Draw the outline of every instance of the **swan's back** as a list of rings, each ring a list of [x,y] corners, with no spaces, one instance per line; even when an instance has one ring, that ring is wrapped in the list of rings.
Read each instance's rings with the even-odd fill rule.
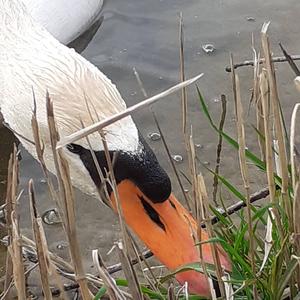
[[[66,45],[76,38],[83,32],[89,28],[89,27],[99,14],[103,4],[103,0],[77,0],[73,1],[67,0],[23,0],[28,9],[29,12],[37,22],[41,24],[57,39]]]
[[[37,104],[37,114],[42,140],[50,150],[46,113],[45,96],[47,90],[53,102],[56,120],[60,135],[68,135],[82,128],[82,123],[86,126],[91,124],[95,121],[106,118],[125,109],[126,105],[118,91],[108,78],[95,67],[75,52],[61,44],[31,18],[27,13],[23,5],[16,0],[0,0],[0,106],[5,120],[13,130],[29,139],[33,140],[30,123],[32,115],[33,103],[32,89],[34,92]],[[108,145],[112,150],[119,149],[130,151],[137,149],[138,141],[137,130],[131,118],[128,117],[106,128],[106,133]],[[94,150],[103,149],[98,133],[90,136],[90,141]],[[34,155],[33,146],[21,139],[27,149]],[[78,143],[88,148],[87,140],[82,140]],[[52,162],[50,151],[46,154]]]

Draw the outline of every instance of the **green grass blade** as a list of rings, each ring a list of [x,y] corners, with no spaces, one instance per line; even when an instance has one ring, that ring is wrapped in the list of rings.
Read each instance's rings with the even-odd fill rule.
[[[232,138],[223,131],[220,131],[216,125],[215,125],[213,120],[210,114],[207,106],[198,87],[197,86],[197,90],[200,101],[201,107],[204,114],[207,118],[209,122],[212,127],[217,133],[222,135],[225,140],[236,149],[238,150],[239,148],[237,141]],[[257,156],[253,153],[247,149],[245,152],[247,158],[251,160],[256,166],[262,170],[266,171],[266,166],[264,162]]]
[[[279,282],[279,286],[277,296],[278,294],[277,299],[280,299],[285,289],[288,285],[291,278],[294,273],[294,272],[299,265],[299,258],[292,257],[292,259],[287,266],[285,273],[281,276],[282,280]]]
[[[97,293],[94,298],[94,300],[99,300],[102,299],[100,298],[104,296],[107,290],[105,286],[102,286]]]

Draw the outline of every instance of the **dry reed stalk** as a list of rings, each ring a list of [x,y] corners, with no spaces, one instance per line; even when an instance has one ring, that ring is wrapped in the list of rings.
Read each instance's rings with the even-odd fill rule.
[[[180,70],[180,81],[183,82],[185,81],[185,77],[184,58],[184,33],[183,26],[184,28],[183,21],[183,17],[182,12],[180,12],[179,17],[179,50]],[[182,128],[184,136],[187,137],[187,92],[185,87],[184,86],[181,90],[182,113]]]
[[[64,211],[59,200],[59,197],[55,189],[45,162],[44,159],[44,146],[40,139],[38,123],[36,113],[36,101],[34,91],[33,93],[34,107],[31,122],[32,129],[34,140],[38,161],[39,161],[45,178],[47,183],[49,194],[50,192],[51,199],[53,199],[55,203],[58,208],[58,212],[59,216],[62,221],[62,225],[65,232],[66,232],[64,225],[65,225],[65,220]],[[45,237],[44,238],[44,248],[40,248],[45,250],[43,252],[47,257],[47,262],[49,270],[52,274],[59,288],[60,293],[65,299],[66,297],[64,291],[63,286],[60,280],[56,271],[56,267],[55,267],[50,259],[49,255],[49,251],[47,245]],[[44,235],[43,230],[42,223],[38,221],[39,224],[32,226],[38,226],[35,230],[41,230],[40,236]],[[36,251],[38,256],[39,250],[38,243],[36,237]],[[44,290],[45,297],[50,295],[47,286],[44,288],[48,290],[46,294]],[[44,286],[43,281],[46,279],[42,279],[42,286]],[[42,269],[40,274],[43,274]],[[45,282],[46,286],[48,284]]]
[[[295,160],[295,145],[296,123],[298,110],[300,109],[300,103],[297,103],[294,108],[291,119],[290,140],[290,148],[291,170],[292,182],[294,194],[293,195],[293,214],[294,234],[293,241],[296,255],[300,257],[300,224],[298,218],[300,214],[300,192],[299,169],[299,162]],[[300,267],[298,267],[297,272],[296,281],[299,288],[300,284]]]
[[[37,254],[39,263],[40,275],[42,286],[44,296],[46,300],[52,300],[52,296],[49,282],[48,273],[49,268],[48,264],[50,259],[47,252],[47,245],[45,235],[42,224],[42,221],[37,211],[35,199],[35,194],[32,179],[29,182],[29,192],[30,206],[32,226],[37,248]]]
[[[268,183],[270,195],[270,199],[272,203],[275,203],[275,186],[273,174],[274,174],[273,165],[272,139],[270,127],[270,96],[269,87],[266,70],[262,70],[260,77],[260,90],[261,94],[262,106],[264,125],[264,130],[266,155],[266,167],[267,171]]]
[[[122,235],[124,239],[126,252],[128,253],[128,249],[127,238],[128,235],[126,225],[124,221],[123,211],[118,191],[117,186],[116,180],[114,175],[113,166],[113,162],[111,158],[106,140],[106,139],[103,132],[101,130],[100,133],[103,145],[108,168],[107,173],[108,171],[109,182],[112,189],[112,192],[115,197],[117,213]]]
[[[123,118],[132,114],[133,113],[151,105],[165,97],[170,95],[178,91],[187,86],[192,84],[201,78],[204,74],[202,73],[190,79],[180,83],[156,95],[142,101],[137,104],[130,107],[121,112],[110,117],[104,120],[91,125],[72,134],[68,136],[61,139],[57,144],[57,150],[65,146],[70,143],[72,143],[88,135],[100,130],[109,125]]]
[[[63,275],[65,277],[74,281],[76,280],[76,276],[74,274],[74,269],[72,265],[71,265],[63,259],[55,254],[49,251],[48,251],[51,262],[53,262],[58,273]],[[25,257],[30,261],[34,263],[36,263],[38,259],[37,258],[36,247],[35,242],[28,238],[23,235],[22,234],[23,256]],[[103,283],[100,279],[91,274],[87,274],[86,276],[88,281],[100,287]],[[78,285],[77,288],[79,287]]]
[[[60,268],[67,271],[68,272],[74,272],[74,270],[73,266],[57,255],[56,254],[49,251],[49,255],[51,260],[52,261]],[[36,256],[36,245],[34,241],[23,235],[22,236],[22,241],[23,249],[27,249],[26,250],[30,256],[31,255]],[[24,255],[26,258],[26,253],[24,250]]]
[[[186,299],[190,298],[189,297],[188,288],[188,284],[186,281],[183,286],[180,288],[179,289],[176,294],[176,299],[180,299],[180,296],[182,296]],[[212,299],[213,300],[215,300],[214,296]]]
[[[222,111],[220,120],[218,128],[219,132],[219,134],[216,155],[216,164],[214,172],[213,187],[213,193],[212,191],[213,197],[213,201],[217,208],[219,206],[217,200],[218,185],[219,181],[218,178],[221,160],[221,155],[222,147],[223,137],[221,133],[223,130],[224,125],[226,117],[226,113],[227,109],[226,106],[227,102],[226,100],[226,96],[222,94],[221,97]]]
[[[264,161],[266,161],[266,156],[264,144],[264,138],[262,135],[265,131],[264,126],[263,113],[261,99],[258,99],[257,103],[256,101],[256,122],[257,130],[258,130],[260,134],[258,134],[258,143],[260,151],[261,160]]]
[[[8,166],[7,190],[6,197],[6,227],[8,232],[9,242],[8,249],[12,244],[14,236],[13,233],[13,223],[12,216],[16,209],[16,207],[19,196],[17,196],[18,184],[19,165],[18,158],[18,154],[16,145],[14,143],[13,153],[11,154]],[[12,284],[13,277],[15,273],[15,265],[12,254],[8,250],[6,258],[6,271],[4,285],[4,299],[10,299],[10,295],[9,290],[11,288]]]
[[[191,208],[189,199],[188,198],[187,194],[184,190],[184,188],[178,172],[173,159],[170,152],[163,133],[160,126],[155,114],[154,115],[154,111],[152,114],[159,132],[161,136],[163,144],[165,149],[171,165],[176,177],[177,181],[179,185],[185,201],[187,207],[190,212],[191,212]]]
[[[298,216],[299,218],[300,210],[300,183],[298,178],[294,187],[293,211],[294,225],[294,229],[293,242],[295,250],[296,255],[300,256],[300,226]],[[298,267],[297,272],[296,281],[299,288],[300,285],[300,267]]]
[[[259,271],[259,273],[261,273],[269,257],[269,255],[273,245],[273,237],[272,239],[273,225],[274,218],[273,209],[271,208],[269,208],[269,213],[267,221],[266,232],[266,234],[264,240],[264,255]]]
[[[22,246],[20,234],[20,230],[18,218],[15,211],[12,211],[11,217],[12,229],[12,238],[11,243],[8,247],[8,250],[12,260],[13,268],[13,272],[14,284],[16,288],[18,297],[18,299],[26,299],[26,295],[25,276],[24,274],[25,272],[23,261],[22,250]]]
[[[116,284],[115,280],[113,279],[107,270],[101,257],[98,251],[99,250],[93,250],[92,253],[93,261],[99,273],[99,275],[102,279],[107,290],[108,295],[111,300],[125,300],[129,298],[131,297],[126,298],[124,294],[119,288]]]
[[[193,174],[197,174],[194,169],[195,165],[190,151],[190,138],[187,129],[187,92],[184,86],[181,91],[182,114],[182,128],[185,146],[186,148],[188,160],[189,170],[193,170],[192,173],[193,179],[197,178]],[[183,83],[185,79],[184,56],[184,42],[183,17],[181,11],[179,18],[179,53],[180,75],[180,79]],[[186,194],[183,189],[184,196],[188,209],[192,214],[192,208],[189,202]],[[196,196],[195,191],[196,193],[195,187],[193,190],[193,194],[194,200]],[[195,214],[197,211],[196,206],[195,208]],[[193,204],[196,204],[195,199]]]
[[[117,247],[121,264],[122,264],[124,273],[126,278],[128,282],[129,289],[131,292],[133,299],[140,300],[144,299],[143,298],[139,284],[138,277],[131,262],[127,251],[124,249],[122,241],[121,241],[117,243]]]
[[[93,161],[96,167],[97,172],[99,176],[101,183],[102,183],[102,187],[100,188],[97,187],[98,192],[100,199],[101,202],[110,207],[111,207],[111,205],[109,201],[109,195],[107,189],[106,182],[107,184],[107,178],[105,178],[95,154],[95,153],[93,150],[89,139],[88,136],[86,138]]]
[[[235,294],[232,284],[230,283],[231,277],[230,279],[230,275],[229,273],[225,273],[222,278],[222,279],[224,283],[225,288],[226,300],[234,300],[234,292]]]
[[[34,92],[33,90],[33,95],[34,107],[32,116],[31,120],[31,124],[34,141],[35,146],[36,150],[37,158],[41,166],[44,176],[46,180],[49,193],[50,193],[51,199],[53,199],[55,203],[58,208],[59,217],[63,220],[64,220],[64,211],[58,198],[58,195],[54,187],[52,180],[51,180],[49,171],[44,160],[44,145],[40,138],[39,129],[36,112],[36,101]],[[47,92],[47,98],[49,98],[49,94]],[[64,225],[64,222],[62,222],[62,225]]]
[[[137,275],[132,265],[129,258],[129,250],[133,245],[130,236],[129,236],[127,227],[124,221],[124,217],[121,202],[113,169],[113,163],[110,156],[105,136],[104,137],[103,131],[100,131],[106,158],[112,191],[115,197],[118,218],[121,230],[122,242],[123,240],[122,247],[122,255],[119,251],[120,256],[124,258],[124,260],[121,260],[123,270],[125,274],[128,281],[130,290],[134,297],[139,297],[136,299],[141,299],[143,298],[138,284]]]
[[[133,248],[135,255],[135,259],[131,259],[130,262],[131,266],[135,265],[134,261],[138,261],[137,262],[139,265],[144,277],[147,281],[152,289],[158,291],[159,282],[154,274],[150,265],[147,261],[145,256],[144,253],[148,254],[145,252],[143,253],[140,249],[138,244],[132,235],[130,231],[128,232],[131,238]],[[149,271],[151,278],[148,277],[145,271],[145,268]],[[146,264],[144,269],[142,263]],[[150,252],[152,251],[147,250]]]
[[[259,79],[260,67],[259,62],[260,54],[256,51],[254,43],[254,37],[252,33],[252,41],[251,46],[253,54],[253,63],[254,61],[253,68],[253,95],[252,93],[254,103],[257,103],[260,94],[259,91]]]
[[[66,218],[66,224],[65,224],[67,235],[68,240],[70,247],[69,246],[72,261],[74,268],[76,279],[80,287],[81,292],[83,299],[91,299],[92,295],[89,290],[87,282],[86,275],[84,271],[80,250],[79,242],[77,237],[76,222],[74,202],[74,196],[70,176],[68,163],[67,162],[63,155],[62,150],[58,150],[58,155],[60,167],[60,173],[63,184],[64,190],[64,196],[63,200],[66,208],[65,214]]]
[[[69,244],[70,253],[75,272],[75,277],[80,287],[81,294],[84,300],[93,298],[89,289],[87,283],[86,275],[84,271],[83,265],[80,253],[79,243],[77,237],[76,223],[74,203],[74,196],[70,176],[68,164],[63,154],[62,149],[56,150],[57,143],[59,139],[54,116],[53,105],[48,93],[47,92],[46,103],[48,124],[53,155],[54,162],[56,170],[56,174],[58,181],[60,196],[61,206],[64,210],[65,221],[65,228]]]
[[[101,182],[102,182],[102,187],[97,187],[98,195],[99,193],[100,201],[102,202],[111,208],[111,204],[109,199],[109,195],[107,189],[107,183],[110,183],[109,182],[108,178],[105,178],[98,161],[95,154],[94,150],[92,148],[89,138],[87,134],[86,138],[92,158],[94,163],[99,177]],[[94,123],[96,122],[92,114],[90,106],[92,106],[93,110],[94,113],[97,118],[97,121],[100,122],[100,118],[96,109],[92,102],[90,104],[85,96],[85,101],[87,109],[88,112],[92,122]],[[105,131],[103,130],[99,130],[98,132],[100,140],[101,140],[103,144],[103,138],[105,135]],[[82,128],[86,128],[82,120],[80,120],[81,122]]]
[[[246,205],[248,224],[249,241],[250,245],[249,244],[250,258],[251,266],[253,274],[256,274],[255,259],[255,252],[254,235],[253,230],[251,209],[250,196],[250,192],[249,173],[247,164],[245,150],[246,152],[246,145],[244,123],[244,116],[242,103],[241,98],[239,78],[235,71],[233,67],[233,57],[232,54],[230,58],[231,66],[233,70],[232,75],[233,94],[234,96],[236,121],[237,129],[237,138],[239,146],[238,152],[240,169],[242,177],[244,187],[246,194]],[[258,299],[258,295],[256,283],[254,283],[253,288],[253,293],[254,299]]]
[[[90,149],[91,154],[97,170],[100,179],[104,188],[98,189],[99,195],[103,202],[111,208],[111,203],[109,199],[109,196],[106,183],[115,182],[114,174],[107,145],[106,143],[104,130],[98,131],[100,139],[104,145],[105,150],[106,159],[109,160],[108,165],[110,165],[110,172],[113,177],[110,181],[109,178],[105,178],[101,169],[99,163],[93,150],[90,143],[88,135],[86,139]],[[141,264],[140,256],[144,260],[145,264],[148,265],[145,259],[142,254],[140,255],[137,252],[136,248],[134,244],[134,240],[131,235],[128,237],[128,241],[134,250],[136,255],[137,261]],[[129,265],[132,270],[128,272],[130,276],[136,277],[135,271],[132,269],[133,263],[127,255],[129,264],[127,262],[127,266]],[[138,73],[134,67],[134,72],[143,92],[146,93],[145,89],[143,87]],[[86,105],[92,122],[95,122],[90,109],[90,106],[86,98]],[[91,104],[98,121],[101,121],[96,110],[92,102]],[[133,286],[134,292],[140,293],[139,287]],[[156,280],[155,276],[153,274],[151,270],[152,277]],[[85,128],[83,123],[81,120],[82,127]],[[127,234],[130,233],[126,230]],[[148,282],[152,285],[151,281]],[[127,238],[123,236],[124,239]],[[116,185],[115,188],[116,190]],[[143,273],[145,276],[144,272]],[[146,276],[145,277],[147,280]]]
[[[191,173],[192,179],[192,184],[193,196],[192,198],[194,211],[196,219],[199,225],[203,222],[203,217],[201,213],[200,212],[199,202],[198,200],[201,195],[199,193],[197,177],[198,173],[196,161],[196,156],[194,143],[192,133],[191,134],[188,141],[188,149],[187,153],[189,158],[189,163],[190,167],[189,169]]]
[[[197,200],[199,203],[198,208],[199,206],[202,216],[202,217],[206,225],[208,235],[210,239],[215,237],[211,222],[210,223],[209,216],[209,201],[203,176],[200,174],[201,175],[197,175],[197,186],[199,198]],[[215,243],[211,243],[211,249],[213,260],[214,265],[216,269],[216,275],[220,289],[221,297],[225,298],[225,290],[224,283],[222,279],[223,275],[224,275],[223,272],[219,256],[217,247]],[[199,237],[200,241],[201,241],[201,236]],[[213,287],[210,288],[213,289]]]
[[[86,140],[88,144],[91,155],[97,171],[99,177],[102,184],[102,186],[101,187],[97,187],[98,194],[101,202],[110,207],[111,207],[111,204],[109,199],[109,195],[107,189],[106,182],[107,184],[107,178],[105,178],[98,161],[94,151],[93,152],[92,146],[90,142],[90,140],[88,136],[86,136]],[[81,122],[83,129],[84,127],[84,125],[82,121]],[[92,115],[90,113],[90,115],[92,119]],[[100,136],[101,140],[102,139],[101,137],[101,133]]]
[[[270,125],[270,95],[269,84],[267,74],[267,70],[263,69],[260,75],[260,89],[262,105],[262,109],[264,122],[264,130],[265,128],[264,134],[265,138],[266,168],[268,184],[269,190],[270,202],[276,205],[276,201],[275,192],[276,190],[274,178],[273,153],[272,146],[272,139]],[[284,234],[279,214],[277,209],[275,207],[274,212],[275,217],[275,221],[282,239],[284,238]]]
[[[185,194],[184,188],[177,170],[171,155],[162,131],[158,121],[154,112],[152,109],[153,108],[150,108],[151,112],[162,139],[163,144],[167,154],[173,170],[174,172],[179,185],[186,203],[188,209],[191,213],[191,209],[190,205],[189,200],[186,193]],[[149,97],[148,96],[146,91],[143,85],[143,83],[136,69],[134,67],[134,74],[137,80],[139,86],[145,98]]]
[[[168,288],[167,297],[168,300],[176,300],[178,299],[175,294],[174,288],[174,284],[173,286],[172,282]]]
[[[190,167],[189,169],[191,173],[192,178],[193,202],[194,214],[199,228],[198,232],[194,232],[191,225],[191,233],[195,243],[195,245],[198,245],[197,249],[199,254],[200,262],[204,275],[207,281],[210,282],[210,279],[205,262],[203,258],[203,253],[201,243],[202,237],[201,232],[201,225],[204,221],[204,217],[203,206],[201,206],[202,199],[202,195],[199,190],[199,186],[197,178],[198,175],[197,172],[195,149],[192,134],[188,141],[188,147],[187,151],[189,158],[189,163]],[[211,288],[211,294],[215,296],[215,292],[213,288]]]
[[[264,123],[263,116],[261,99],[260,94],[260,87],[259,83],[260,65],[259,63],[260,59],[260,55],[256,50],[254,46],[254,39],[252,35],[252,46],[254,67],[253,68],[253,102],[255,103],[256,109],[256,127],[260,134],[258,134],[258,143],[262,160],[265,161],[265,144],[263,135],[264,131]]]
[[[50,254],[48,248],[45,234],[42,223],[42,220],[38,213],[36,206],[34,187],[33,180],[29,180],[29,192],[30,206],[32,225],[36,246],[36,250],[42,286],[44,296],[46,300],[52,299],[52,292],[50,286],[49,280],[49,276],[53,277],[56,283],[59,288],[60,293],[64,299],[68,299],[64,292],[63,285],[57,274],[56,269],[52,262],[50,258]]]
[[[293,227],[292,209],[290,200],[288,196],[289,179],[288,174],[288,160],[286,148],[286,143],[284,135],[283,121],[281,116],[279,98],[276,82],[274,67],[272,62],[269,39],[267,33],[269,23],[264,23],[261,32],[261,36],[262,48],[264,53],[265,59],[265,66],[267,70],[267,76],[269,84],[270,90],[270,98],[273,110],[275,130],[274,139],[278,141],[278,153],[280,165],[280,174],[278,174],[282,180],[281,193],[283,201],[283,205],[286,211],[289,221],[291,231]]]
[[[193,197],[195,213],[196,219],[200,228],[202,223],[205,224],[208,231],[209,238],[213,237],[213,232],[211,223],[208,216],[209,206],[208,196],[207,195],[203,177],[197,173],[195,148],[192,135],[191,133],[188,143],[188,153],[190,157],[191,168],[190,169],[192,177],[192,185],[194,197]],[[211,247],[212,251],[213,259],[216,269],[217,281],[218,279],[221,295],[224,296],[225,292],[224,285],[222,279],[222,268],[220,263],[219,256],[216,249],[216,245],[212,242]],[[198,249],[199,253],[200,261],[204,274],[209,283],[211,283],[211,279],[208,274],[207,268],[204,259],[203,261],[203,256],[201,243],[202,239],[201,234],[201,229],[197,234],[192,232],[195,243],[199,245]],[[212,284],[210,284],[211,292],[212,297],[216,297],[216,294]]]
[[[295,143],[296,123],[298,110],[300,109],[300,103],[297,103],[294,107],[292,114],[291,120],[290,135],[290,151],[291,169],[292,185],[295,190],[296,184],[296,180],[298,180],[298,178],[297,178],[299,175],[297,171],[295,159],[296,154],[295,153]]]
[[[13,200],[13,195],[16,195],[17,191],[15,190],[17,186],[16,184],[13,184],[13,172],[16,172],[17,165],[15,160],[17,159],[16,151],[16,147],[14,146],[13,152],[10,156],[8,167],[7,183],[6,202],[5,209],[6,207],[6,215],[5,213],[6,221],[6,227],[8,234],[8,240],[11,241],[12,239],[12,227],[11,216],[14,209],[14,205],[15,197]],[[3,300],[9,300],[10,296],[9,290],[11,286],[11,284],[13,277],[13,266],[11,257],[8,251],[7,253],[6,258],[6,266],[5,270],[6,270],[5,276],[4,287],[4,295]]]

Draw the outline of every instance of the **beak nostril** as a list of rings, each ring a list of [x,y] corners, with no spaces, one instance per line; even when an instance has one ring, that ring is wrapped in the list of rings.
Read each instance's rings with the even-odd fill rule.
[[[158,226],[163,230],[166,231],[165,225],[163,223],[158,212],[142,197],[144,196],[138,196],[141,201],[142,204],[145,211],[151,220]]]
[[[176,206],[170,199],[169,201],[172,207],[176,210],[177,210],[176,207]]]

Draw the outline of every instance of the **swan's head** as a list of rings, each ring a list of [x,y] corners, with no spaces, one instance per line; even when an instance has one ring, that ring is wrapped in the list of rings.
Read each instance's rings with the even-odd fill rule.
[[[198,249],[195,246],[193,235],[199,234],[199,229],[194,219],[179,202],[171,192],[171,183],[169,177],[161,167],[152,151],[144,140],[140,136],[138,149],[134,152],[118,150],[110,151],[110,155],[114,162],[113,168],[119,196],[123,211],[125,221],[152,251],[157,258],[171,270],[174,270],[186,264],[200,261]],[[194,293],[200,294],[206,296],[210,296],[210,291],[208,283],[203,274],[192,271],[188,271],[178,274],[176,277],[181,284],[188,282],[189,290]],[[69,144],[67,150],[77,155],[84,165],[96,186],[100,188],[102,184],[90,150],[83,147],[77,144]],[[94,152],[98,162],[103,172],[108,169],[104,150]],[[202,247],[203,259],[208,263],[213,263],[210,245],[205,243]],[[220,256],[222,264],[225,268],[230,269],[230,264],[225,254],[220,250]],[[112,206],[116,209],[116,200],[111,188],[108,187],[109,195]],[[201,239],[208,239],[207,235],[205,231],[200,231]]]

